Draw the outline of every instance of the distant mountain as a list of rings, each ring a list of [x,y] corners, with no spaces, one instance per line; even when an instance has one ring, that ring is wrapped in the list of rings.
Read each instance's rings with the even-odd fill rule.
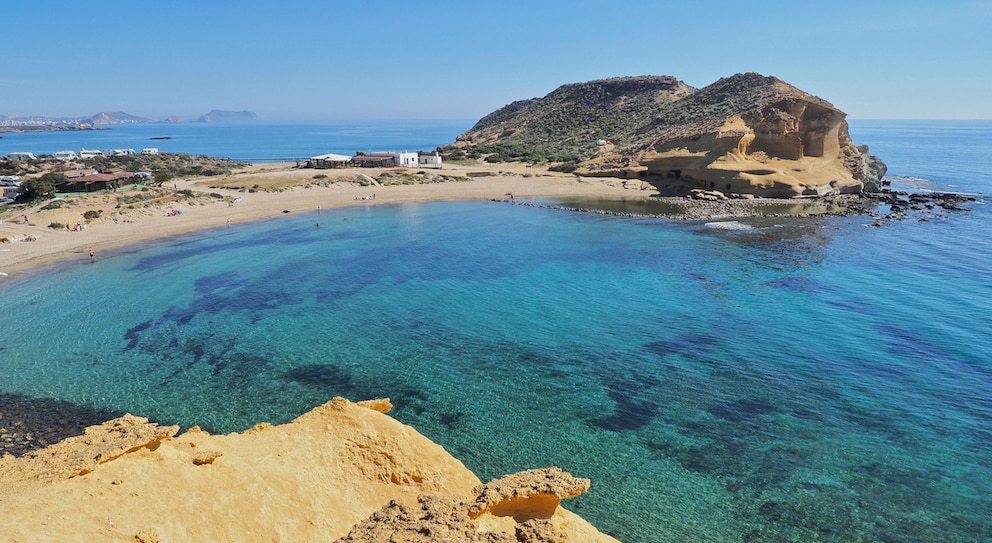
[[[198,118],[195,122],[223,122],[227,123],[236,122],[250,122],[256,120],[257,116],[254,112],[246,111],[213,110],[208,113]]]
[[[149,119],[122,112],[100,112],[90,117],[79,120],[80,124],[103,125],[128,124],[141,124],[155,122]]]

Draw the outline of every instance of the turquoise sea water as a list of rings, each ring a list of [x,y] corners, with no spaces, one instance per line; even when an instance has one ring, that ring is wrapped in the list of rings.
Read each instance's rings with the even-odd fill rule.
[[[685,541],[989,541],[992,535],[992,212],[984,195],[992,191],[992,123],[924,123],[865,121],[851,124],[854,138],[888,160],[895,186],[981,193],[969,211],[869,228],[866,217],[743,221],[748,228],[724,229],[703,223],[609,216],[482,202],[365,206],[271,220],[196,234],[127,254],[76,265],[1,289],[0,409],[50,410],[55,418],[127,411],[161,421],[223,432],[243,430],[260,421],[285,422],[338,394],[355,400],[389,395],[396,405],[393,415],[441,444],[485,480],[518,470],[555,465],[594,481],[591,492],[567,504],[602,530],[628,542]]]

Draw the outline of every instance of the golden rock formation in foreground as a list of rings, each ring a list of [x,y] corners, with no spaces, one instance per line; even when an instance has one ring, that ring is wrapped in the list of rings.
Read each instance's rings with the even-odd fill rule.
[[[164,427],[130,415],[88,428],[84,434],[20,457],[0,457],[0,533],[6,541],[173,541],[421,541],[553,541],[616,542],[558,504],[561,499],[577,496],[589,488],[589,480],[574,478],[556,468],[527,471],[482,485],[476,476],[443,448],[385,414],[392,407],[388,400],[353,403],[338,397],[285,425],[261,424],[240,434],[211,435],[195,427],[177,437],[178,426]]]

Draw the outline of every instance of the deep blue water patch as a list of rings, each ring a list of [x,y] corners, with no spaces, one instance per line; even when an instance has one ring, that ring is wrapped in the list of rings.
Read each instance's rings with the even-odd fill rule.
[[[124,352],[132,350],[138,346],[140,339],[140,334],[152,326],[152,320],[148,319],[130,328],[124,333],[124,338],[127,342],[127,345],[123,348]]]
[[[331,364],[307,364],[295,367],[283,373],[284,378],[297,382],[316,387],[324,390],[333,391],[337,390],[336,395],[346,395],[344,390],[351,382],[351,374],[345,369]]]
[[[831,300],[827,302],[830,305],[844,310],[862,314],[874,316],[879,313],[871,306],[859,300],[853,299],[847,299],[845,300]]]
[[[902,357],[920,359],[925,359],[938,362],[947,362],[953,359],[952,355],[945,349],[929,340],[917,331],[886,322],[876,325],[876,330],[890,342],[889,350],[892,354]]]
[[[760,416],[775,413],[778,409],[768,401],[761,399],[741,399],[712,406],[707,410],[713,415],[719,418],[732,422],[737,423],[753,421]]]
[[[764,285],[775,288],[780,288],[808,294],[829,292],[830,288],[822,283],[810,278],[793,276],[780,277],[781,278],[765,282]]]

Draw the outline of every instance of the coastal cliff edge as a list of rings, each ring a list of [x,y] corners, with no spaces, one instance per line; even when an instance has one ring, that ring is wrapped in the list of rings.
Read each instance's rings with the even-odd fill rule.
[[[287,541],[338,540],[347,542],[400,540],[409,541],[558,541],[616,542],[582,519],[558,505],[561,500],[582,494],[591,483],[554,468],[530,470],[482,484],[462,463],[416,431],[384,414],[392,408],[388,399],[354,403],[339,397],[279,427],[263,423],[241,433],[214,436],[195,427],[178,436],[178,426],[161,426],[130,415],[87,428],[84,434],[19,457],[0,456],[0,478],[5,490],[0,495],[0,529],[9,541]]]

